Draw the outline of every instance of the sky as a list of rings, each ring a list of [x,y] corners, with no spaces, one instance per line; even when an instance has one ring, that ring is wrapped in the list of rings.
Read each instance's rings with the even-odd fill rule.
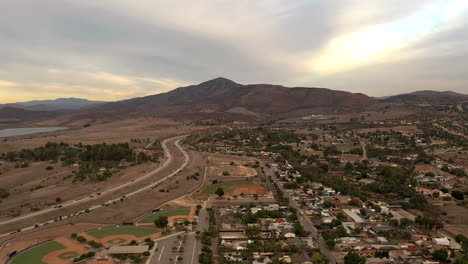
[[[278,84],[291,87],[320,87],[362,93],[372,96],[383,96],[420,90],[450,90],[468,94],[468,0],[462,0],[269,0],[204,0],[200,1],[116,0],[15,0],[0,2],[0,103],[73,97],[107,101],[120,100],[165,92],[181,86],[198,83],[218,77],[225,77],[242,84],[263,83]]]

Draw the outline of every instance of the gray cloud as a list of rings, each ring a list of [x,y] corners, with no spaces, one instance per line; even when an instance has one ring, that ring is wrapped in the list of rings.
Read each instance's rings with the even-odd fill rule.
[[[468,72],[465,61],[468,52],[467,21],[463,15],[452,15],[447,8],[457,1],[417,1],[411,2],[400,0],[375,1],[371,0],[261,1],[228,1],[216,0],[192,3],[107,0],[98,1],[82,0],[19,0],[0,2],[0,8],[5,11],[0,18],[0,81],[17,83],[15,87],[0,86],[0,102],[12,100],[11,92],[17,91],[18,102],[25,97],[37,99],[52,96],[66,95],[105,100],[114,100],[166,91],[180,85],[203,81],[220,75],[242,83],[278,83],[290,86],[317,86],[368,93],[376,96],[421,89],[452,90],[467,92]],[[364,62],[324,74],[309,68],[324,53],[328,52],[336,39],[353,34],[359,37],[359,33],[375,27],[377,31],[388,30],[386,25],[427,14],[428,21],[438,22],[436,28],[427,30],[412,40],[403,39],[394,47],[387,47],[383,55],[370,54]],[[445,19],[444,7],[452,18]],[[353,50],[352,46],[349,53],[367,51]],[[374,46],[370,38],[369,51]]]

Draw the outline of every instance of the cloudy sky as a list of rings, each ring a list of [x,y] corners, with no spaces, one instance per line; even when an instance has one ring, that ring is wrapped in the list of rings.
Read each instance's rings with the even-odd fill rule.
[[[420,90],[450,90],[468,93],[468,0],[255,0],[214,0],[192,1],[126,0],[7,0],[0,3],[0,103],[63,97],[74,97],[111,101],[164,92],[177,87],[200,82],[222,76],[240,83],[271,83],[289,86],[324,87],[334,89],[365,93],[372,96],[380,96]]]

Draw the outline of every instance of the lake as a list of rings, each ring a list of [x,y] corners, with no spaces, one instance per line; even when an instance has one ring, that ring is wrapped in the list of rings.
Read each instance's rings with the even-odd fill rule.
[[[11,128],[0,130],[0,138],[15,136],[26,135],[37,133],[50,132],[68,129],[69,128],[63,127],[38,127],[36,128]]]

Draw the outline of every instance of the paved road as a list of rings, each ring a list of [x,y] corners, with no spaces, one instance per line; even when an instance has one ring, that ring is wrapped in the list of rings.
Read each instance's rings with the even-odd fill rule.
[[[324,240],[315,227],[312,222],[307,216],[303,215],[299,204],[294,200],[292,198],[285,188],[284,189],[282,185],[279,180],[270,168],[265,167],[266,169],[266,173],[272,176],[272,178],[276,183],[284,194],[284,196],[288,198],[290,206],[296,209],[299,220],[304,227],[305,230],[311,233],[311,236],[315,238],[315,243],[318,248],[323,254],[327,256],[331,264],[340,263],[338,259],[334,253],[327,247]]]
[[[166,157],[166,161],[156,169],[138,178],[120,185],[116,187],[102,191],[99,195],[98,193],[72,201],[68,201],[50,208],[44,209],[43,210],[0,222],[1,225],[7,224],[53,211],[60,210],[64,208],[79,204],[80,203],[94,199],[103,194],[109,194],[121,189],[127,187],[145,179],[155,175],[170,164],[173,158],[167,146],[167,142],[174,141],[175,145],[181,152],[184,156],[184,161],[177,169],[166,176],[152,183],[134,191],[127,193],[120,197],[115,198],[72,214],[65,215],[57,218],[66,219],[83,213],[87,210],[92,211],[117,201],[123,198],[127,198],[140,193],[160,184],[174,176],[187,166],[190,161],[190,158],[187,152],[180,146],[180,141],[186,136],[179,136],[163,140],[162,145]],[[36,225],[41,226],[55,222],[55,218]],[[30,226],[21,229],[21,231],[26,231],[35,228],[35,226]],[[0,234],[0,237],[7,236],[18,231],[14,231],[9,233]]]

